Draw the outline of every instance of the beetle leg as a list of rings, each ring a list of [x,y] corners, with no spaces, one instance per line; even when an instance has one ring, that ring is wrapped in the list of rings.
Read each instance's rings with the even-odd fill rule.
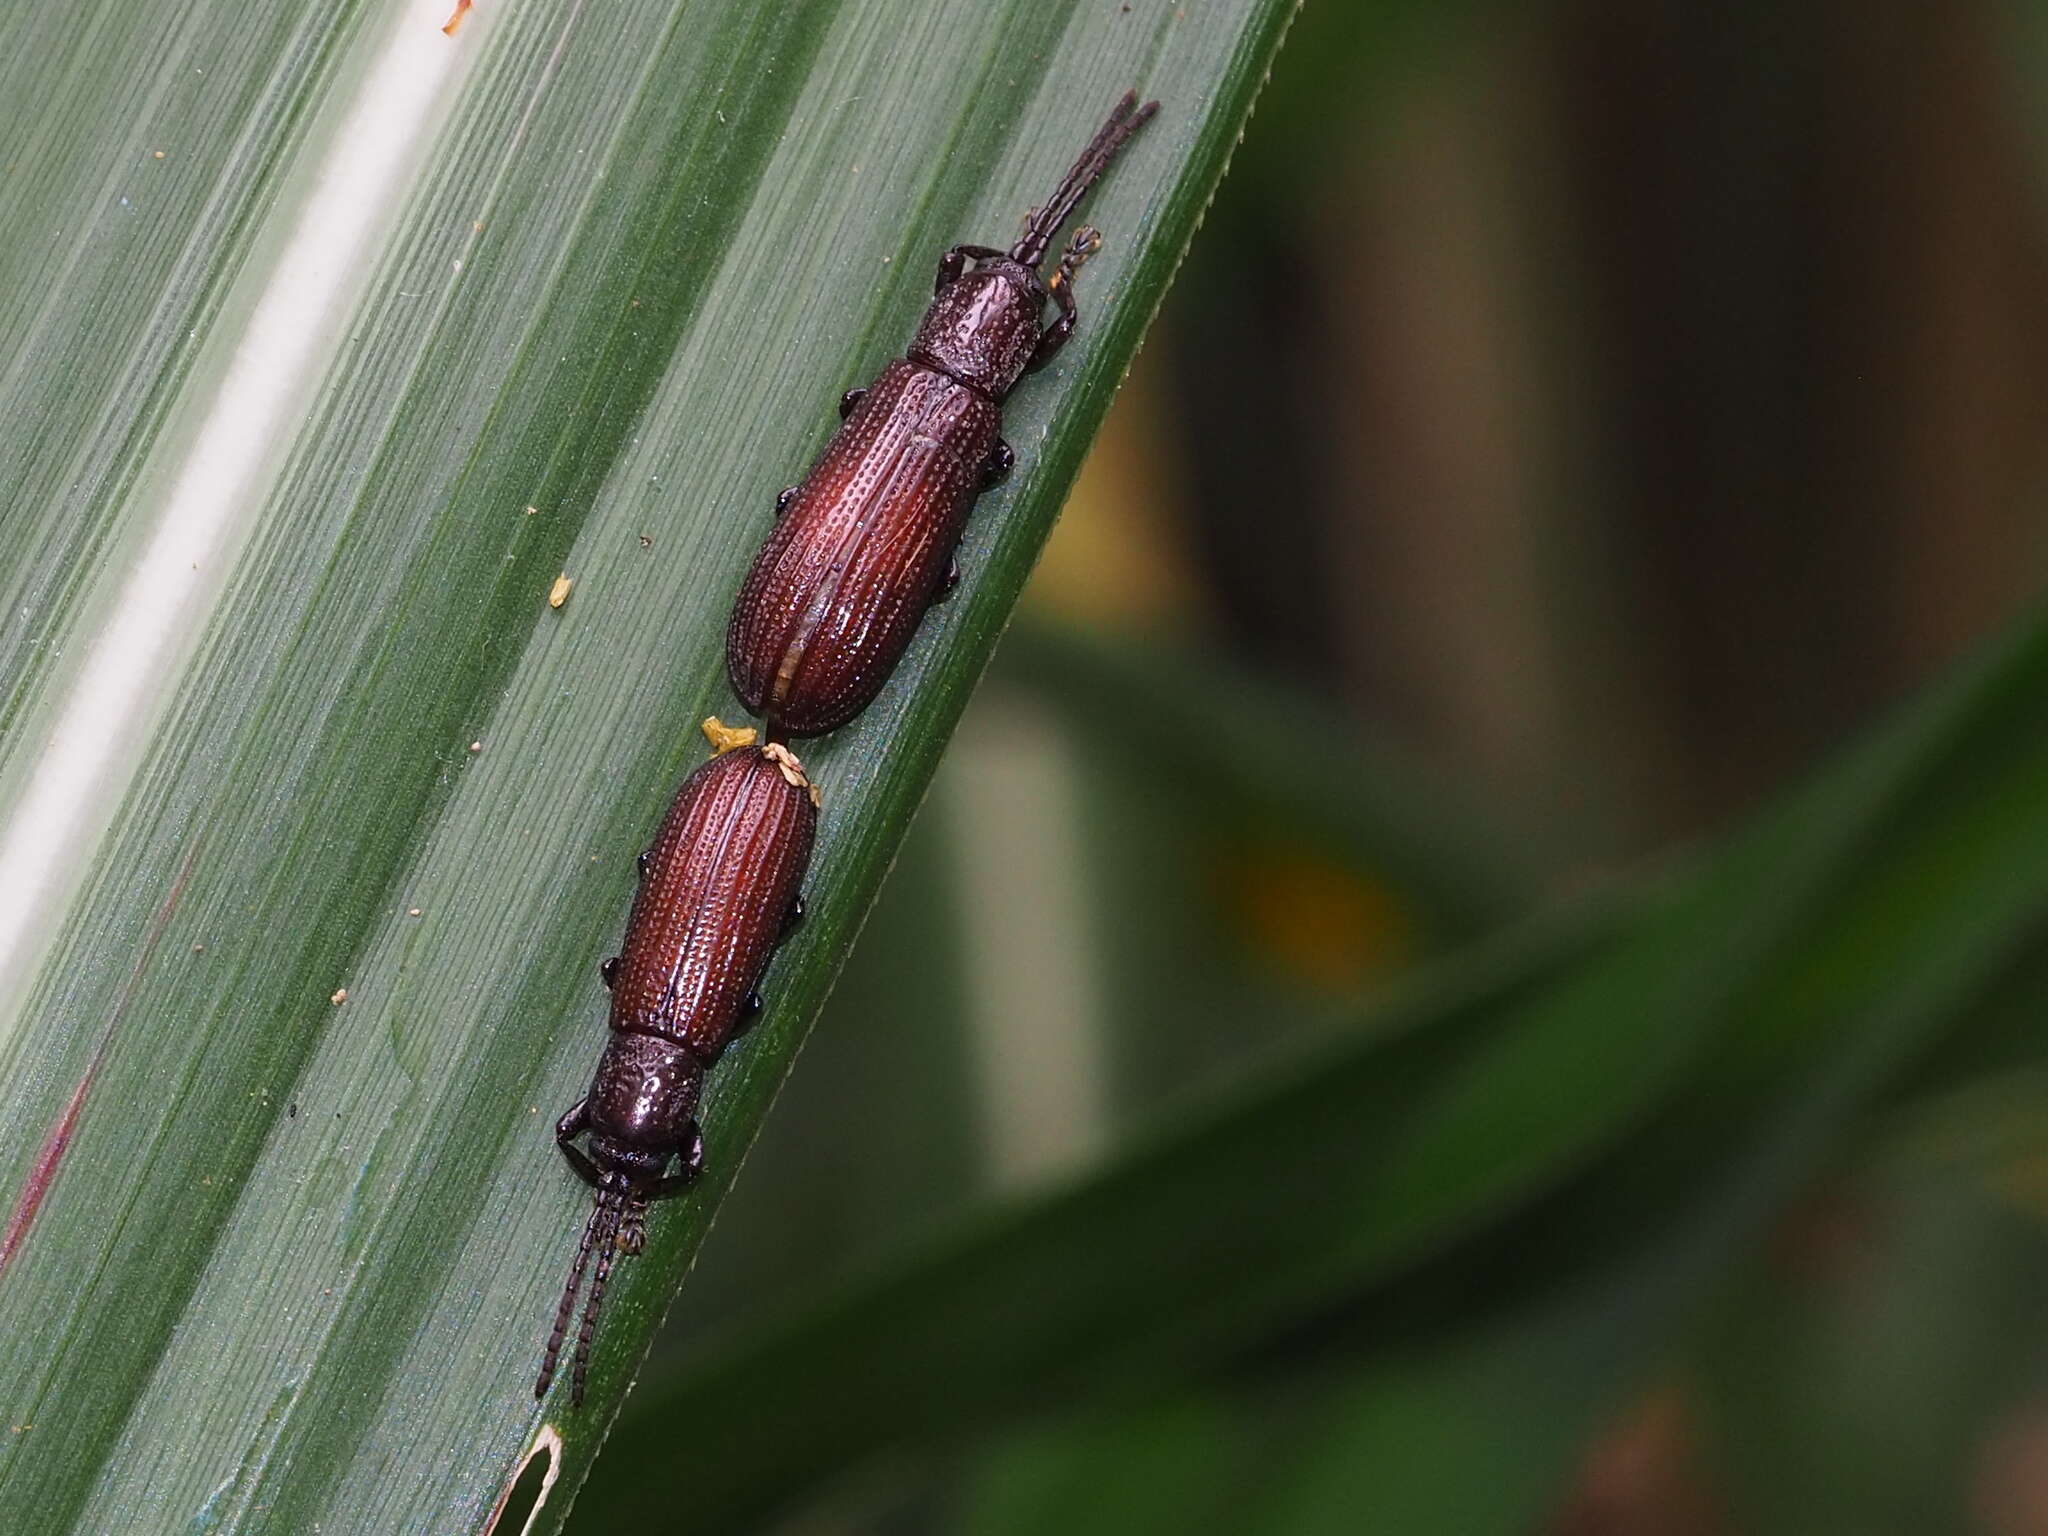
[[[801,485],[790,485],[779,492],[775,500],[775,515],[779,518],[785,513],[789,505],[800,491]]]
[[[739,1015],[730,1034],[729,1039],[737,1039],[750,1031],[758,1019],[764,1008],[764,1003],[760,993],[757,989],[748,992],[742,1003]]]
[[[976,245],[958,245],[947,251],[940,261],[934,287],[935,294],[942,292],[963,274],[967,259],[984,260],[1002,257],[1005,253],[995,248]]]
[[[1060,310],[1059,318],[1042,334],[1026,371],[1034,371],[1049,362],[1071,336],[1079,316],[1072,291],[1074,278],[1080,267],[1101,248],[1102,239],[1100,232],[1086,225],[1076,229],[1047,288]]]
[[[850,416],[867,392],[867,387],[848,388],[841,396],[838,409],[842,420]]]
[[[984,462],[980,476],[980,489],[986,490],[1006,479],[1014,466],[1015,458],[1014,452],[1008,443],[999,437]]]
[[[605,987],[609,990],[614,986],[622,957],[615,955],[603,961],[600,967],[600,976]]]
[[[778,944],[785,940],[801,925],[806,913],[806,907],[801,891],[792,900],[777,938]]]
[[[691,1186],[703,1172],[704,1154],[701,1132],[695,1122],[688,1123],[688,1148],[678,1153],[683,1162],[683,1170],[658,1181],[645,1192],[644,1199],[649,1200],[661,1199],[680,1193]]]
[[[950,557],[945,574],[929,601],[928,606],[936,606],[949,600],[961,579],[961,574],[956,554]]]
[[[601,1176],[586,1154],[572,1143],[588,1126],[588,1098],[577,1101],[557,1122],[555,1128],[558,1147],[574,1172],[594,1188],[601,1185]]]
[[[1062,348],[1073,332],[1078,315],[1070,284],[1058,284],[1051,290],[1060,310],[1059,316],[1042,334],[1027,365],[1027,371],[1035,371],[1045,366]]]
[[[594,1188],[601,1188],[601,1174],[582,1150],[567,1142],[559,1142],[559,1147],[565,1159],[577,1176]]]

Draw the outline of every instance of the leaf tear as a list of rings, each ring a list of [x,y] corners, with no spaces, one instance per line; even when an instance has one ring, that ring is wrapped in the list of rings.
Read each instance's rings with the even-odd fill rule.
[[[502,1532],[516,1531],[522,1536],[531,1531],[559,1473],[563,1441],[553,1424],[543,1424],[517,1467],[507,1481],[484,1529],[484,1536],[501,1536]]]

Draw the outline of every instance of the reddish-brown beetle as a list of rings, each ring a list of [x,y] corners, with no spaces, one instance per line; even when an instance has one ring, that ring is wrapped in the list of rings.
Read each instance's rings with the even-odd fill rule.
[[[849,391],[841,402],[843,423],[804,481],[777,498],[778,521],[752,565],[729,624],[726,659],[733,688],[749,709],[766,720],[770,740],[824,734],[846,723],[871,702],[899,660],[926,608],[958,579],[952,556],[973,498],[1010,468],[1012,453],[1000,437],[1000,403],[1023,374],[1049,361],[1076,326],[1073,275],[1101,243],[1093,228],[1077,229],[1050,280],[1037,270],[1070,216],[1124,143],[1158,108],[1124,96],[1046,204],[1032,211],[1023,237],[1007,252],[976,245],[956,246],[941,259],[932,302],[905,358],[890,364],[869,388]],[[1052,325],[1040,328],[1047,297],[1060,309]]]
[[[570,1165],[597,1193],[556,1317],[534,1394],[543,1395],[553,1379],[583,1276],[594,1250],[598,1259],[575,1350],[571,1401],[582,1401],[589,1351],[615,1251],[640,1251],[647,1203],[687,1189],[702,1167],[702,1144],[694,1118],[706,1071],[761,1007],[755,988],[773,950],[802,914],[799,890],[815,837],[818,797],[796,758],[780,745],[731,749],[700,767],[681,785],[652,847],[640,857],[640,879],[621,953],[601,968],[611,993],[610,1036],[589,1092],[556,1123],[557,1142]],[[588,1130],[588,1153],[574,1143]]]

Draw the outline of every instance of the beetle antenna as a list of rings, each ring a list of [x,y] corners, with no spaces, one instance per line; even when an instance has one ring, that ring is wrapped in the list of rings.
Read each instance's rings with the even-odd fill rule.
[[[1032,210],[1024,234],[1009,253],[1009,258],[1027,267],[1036,268],[1091,186],[1099,179],[1128,138],[1157,112],[1159,103],[1153,100],[1140,106],[1136,90],[1125,93],[1046,203]]]
[[[588,1367],[596,1325],[602,1306],[612,1265],[618,1249],[617,1238],[624,1212],[624,1202],[615,1196],[603,1225],[596,1268],[578,1336],[573,1362],[571,1399],[572,1407],[580,1407],[583,1401]]]
[[[564,1287],[534,1390],[536,1399],[544,1397],[554,1378],[572,1314],[590,1256],[603,1228],[607,1252],[617,1227],[622,1199],[621,1194],[608,1183],[598,1191],[567,1281]],[[580,1403],[581,1374],[579,1361],[576,1401]],[[600,1278],[608,1266],[605,1260],[600,1258]],[[586,1324],[582,1343],[587,1348],[589,1329]]]

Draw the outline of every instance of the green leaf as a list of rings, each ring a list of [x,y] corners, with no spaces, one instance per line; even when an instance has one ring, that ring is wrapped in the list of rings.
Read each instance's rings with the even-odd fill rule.
[[[142,9],[107,1],[0,18],[0,119],[17,213],[0,233],[0,459],[17,467],[2,638],[0,1163],[12,1215],[0,1292],[0,1491],[10,1531],[479,1529],[542,1421],[528,1386],[585,1201],[550,1147],[549,1120],[582,1090],[602,1033],[595,965],[616,942],[641,847],[726,696],[719,651],[728,605],[774,499],[823,441],[835,396],[897,352],[947,244],[1006,236],[1128,84],[1166,102],[1090,204],[1108,242],[1080,281],[1080,336],[1006,413],[1020,473],[978,507],[961,555],[967,578],[863,720],[805,754],[827,802],[807,925],[775,964],[764,1023],[718,1072],[706,1105],[709,1186],[656,1221],[648,1255],[621,1270],[585,1410],[547,1405],[563,1449],[541,1527],[557,1522],[844,952],[1243,122],[1290,8],[1274,0],[1195,8],[705,0],[477,4],[451,40],[435,3],[264,8],[207,0]]]
[[[589,1511],[595,1529],[659,1518],[657,1484],[623,1469],[663,1465],[662,1446],[690,1447],[693,1519],[744,1522],[880,1449],[929,1443],[1033,1405],[1157,1389],[1342,1319],[1367,1367],[1358,1408],[1377,1434],[1345,1436],[1324,1467],[1355,1466],[1369,1444],[1421,1446],[1449,1402],[1540,1378],[1556,1389],[1537,1412],[1496,1417],[1487,1450],[1519,1447],[1520,1478],[1487,1500],[1490,1522],[1444,1529],[1524,1529],[1582,1429],[1769,1214],[1929,1047],[2048,1001],[2048,976],[2026,963],[2048,920],[2048,730],[2035,703],[2048,682],[2048,628],[2038,618],[1996,656],[1973,666],[1685,877],[1645,887],[1459,963],[1286,1070],[1266,1073],[1069,1189],[998,1212],[781,1320],[707,1347],[621,1426],[621,1469]],[[1384,1479],[1400,1476],[1404,1452],[1372,1461]],[[1429,1488],[1402,1482],[1402,1498],[1427,1506]],[[747,1429],[773,1419],[773,1443],[753,1442]]]

